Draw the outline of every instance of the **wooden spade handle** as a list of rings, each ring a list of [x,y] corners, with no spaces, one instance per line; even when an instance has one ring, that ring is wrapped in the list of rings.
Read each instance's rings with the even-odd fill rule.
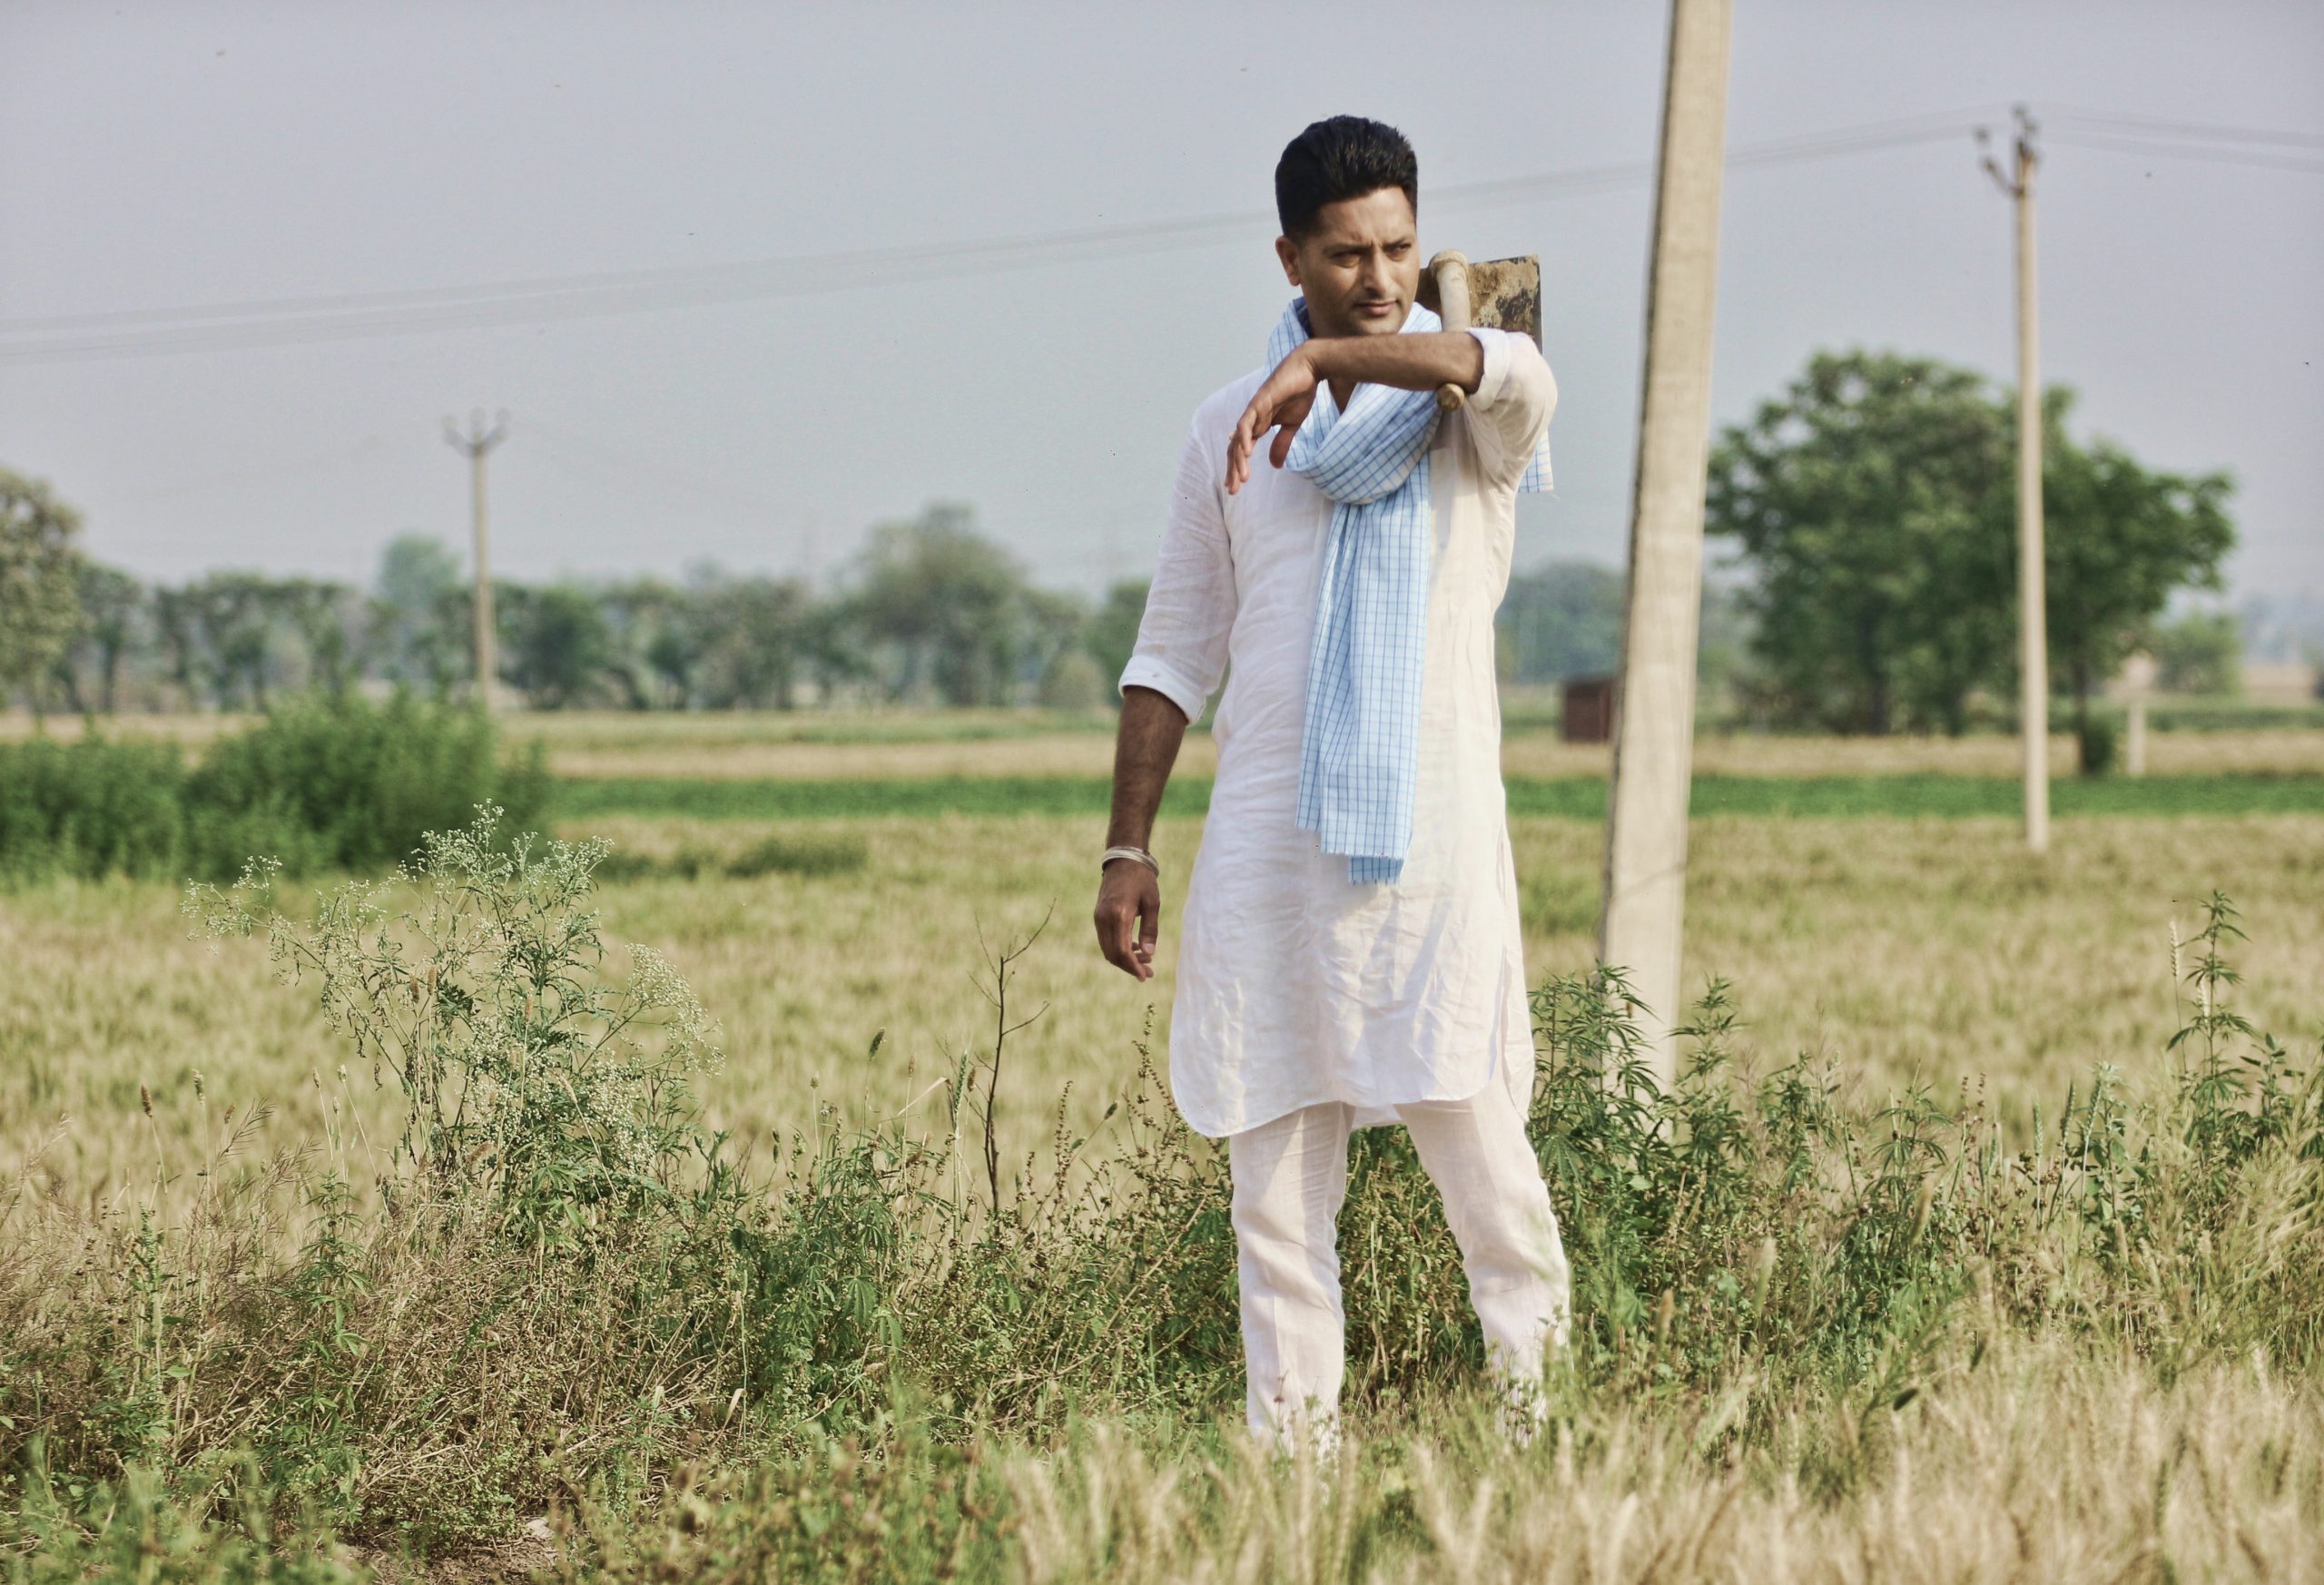
[[[1436,284],[1440,317],[1445,330],[1465,330],[1471,328],[1471,303],[1468,258],[1458,251],[1446,250],[1432,257],[1425,269]],[[1460,409],[1466,397],[1459,384],[1447,383],[1440,387],[1436,394],[1440,410],[1449,413]]]

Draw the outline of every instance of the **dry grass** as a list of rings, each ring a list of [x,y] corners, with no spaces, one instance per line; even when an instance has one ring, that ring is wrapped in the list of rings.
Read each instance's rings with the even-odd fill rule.
[[[2324,819],[2063,822],[2046,866],[2024,859],[2006,822],[1705,820],[1695,826],[1688,983],[1722,975],[1738,987],[1750,1048],[1772,1062],[1804,1049],[1834,1054],[1868,1086],[1984,1078],[2008,1119],[2023,1119],[2099,1061],[2151,1071],[2171,1030],[2167,925],[2216,887],[2239,900],[2253,939],[2240,955],[2251,1016],[2300,1047],[2314,1039],[2313,966],[2324,957]],[[790,1131],[829,1100],[858,1118],[918,1094],[948,1056],[990,1039],[990,1012],[974,984],[986,942],[1051,923],[1021,967],[1023,1004],[1049,1009],[1011,1044],[1007,1139],[1019,1152],[1046,1137],[1056,1096],[1070,1085],[1069,1120],[1091,1127],[1135,1068],[1134,1041],[1149,1004],[1167,1027],[1176,919],[1167,916],[1159,979],[1141,989],[1102,964],[1087,938],[1096,820],[949,818],[832,826],[864,837],[870,861],[849,875],[642,880],[608,887],[602,904],[612,934],[662,948],[724,1023],[728,1065],[702,1087],[713,1121],[745,1132]],[[77,1196],[152,1168],[153,1135],[138,1109],[138,1086],[149,1086],[165,1141],[190,1129],[192,1074],[206,1074],[213,1103],[272,1108],[276,1139],[318,1138],[338,1106],[377,1133],[384,1103],[362,1071],[340,1081],[337,1053],[305,994],[271,983],[255,949],[194,943],[165,887],[63,883],[0,896],[0,1137],[12,1159],[69,1117],[49,1167]],[[1585,968],[1592,954],[1600,832],[1581,822],[1515,822],[1529,968],[1535,979]],[[605,819],[593,826],[635,852],[739,851],[766,833],[750,823]],[[1187,872],[1200,822],[1163,825],[1156,845],[1173,880]]]
[[[1896,1411],[1859,1417],[1846,1405],[1785,1405],[1774,1448],[1723,1468],[1702,1455],[1734,1407],[1728,1396],[1657,1418],[1602,1403],[1536,1447],[1512,1455],[1476,1432],[1345,1446],[1340,1469],[1270,1466],[1246,1450],[1193,1462],[1159,1462],[1120,1435],[1100,1432],[1070,1458],[1019,1460],[1009,1473],[1024,1510],[1024,1576],[1036,1583],[1337,1580],[1572,1582],[1815,1581],[1841,1585],[1975,1580],[2042,1582],[2244,1579],[2305,1582],[2324,1577],[2324,1403],[2309,1383],[2276,1377],[2264,1363],[2202,1372],[2164,1388],[2142,1373],[2040,1347],[2002,1346]],[[1834,1460],[1861,1459],[1864,1482],[1836,1498],[1801,1477],[1820,1447]]]
[[[508,1463],[591,1378],[621,1377],[556,1450],[597,1474],[623,1469],[623,1449],[683,1444],[724,1508],[692,1494],[693,1465],[606,1498],[582,1531],[501,1560],[569,1571],[600,1546],[606,1579],[892,1578],[886,1548],[911,1532],[940,1560],[980,1535],[962,1577],[1034,1580],[2080,1580],[2324,1578],[2324,1398],[2312,1373],[2286,1373],[2313,1287],[2219,1344],[2243,1269],[2296,1289],[2313,1269],[2314,1173],[2287,1159],[2240,1185],[2237,1210],[2147,1273],[2155,1313],[2114,1343],[2088,1296],[2106,1250],[2046,1242],[2013,1265],[1989,1255],[1900,1392],[1883,1368],[1809,1380],[1746,1350],[1709,1374],[1657,1376],[1651,1354],[1594,1385],[1562,1385],[1552,1436],[1512,1451],[1462,1390],[1360,1413],[1336,1468],[1266,1462],[1228,1430],[1194,1421],[1088,1423],[1039,1446],[980,1432],[968,1451],[915,1449],[893,1426],[754,1476],[725,1442],[729,1399],[616,1334],[620,1306],[570,1264],[538,1276],[537,1250],[486,1248],[448,1282],[439,1245],[381,1245],[346,1298],[362,1349],[344,1352],[350,1403],[395,1432],[395,1452],[349,1465],[346,1489],[387,1521],[514,1536],[542,1485]],[[2312,1052],[2314,965],[2324,950],[2324,818],[2067,821],[2045,865],[2024,858],[2009,822],[1709,820],[1696,824],[1689,977],[1733,980],[1761,1060],[1823,1049],[1872,1087],[1984,1075],[2013,1129],[2095,1061],[2152,1075],[2183,1013],[2171,1003],[2166,924],[2217,887],[2243,905],[2237,1009]],[[281,1175],[330,1164],[361,1183],[390,1119],[367,1073],[341,1076],[311,992],[271,985],[254,943],[195,944],[166,887],[59,883],[0,896],[0,1127],[13,1154],[73,1115],[45,1159],[55,1236],[1,1247],[20,1335],[67,1311],[135,1332],[145,1289],[98,1282],[80,1206],[119,1196],[108,1237],[134,1236],[119,1206],[157,1198],[187,1236],[168,1303],[183,1347],[236,1307],[294,1319],[319,1305],[269,1274],[258,1245],[282,1236],[266,1217],[202,1240],[203,1205],[228,1174]],[[661,947],[725,1024],[728,1066],[701,1086],[713,1122],[756,1135],[802,1125],[823,1098],[859,1118],[904,1104],[947,1054],[989,1038],[990,1013],[972,983],[983,950],[1057,911],[1016,989],[1050,1010],[1012,1043],[1006,1144],[1013,1156],[1047,1136],[1060,1088],[1074,1127],[1091,1126],[1130,1071],[1147,1006],[1167,1010],[1169,978],[1140,989],[1105,970],[1084,938],[1094,820],[954,818],[820,826],[865,840],[869,861],[850,873],[620,881],[601,899],[613,935]],[[1600,833],[1574,822],[1521,821],[1514,827],[1531,967],[1537,979],[1588,961]],[[272,1353],[254,1348],[229,1377],[203,1372],[154,1444],[162,1462],[232,1441],[225,1414],[304,1388]],[[743,822],[600,822],[634,852],[733,853],[767,833]],[[1200,822],[1171,822],[1157,842],[1170,875],[1185,874]],[[254,1104],[279,1113],[245,1147],[224,1148]],[[685,1315],[727,1295],[673,1289]],[[261,1168],[271,1144],[320,1154]]]

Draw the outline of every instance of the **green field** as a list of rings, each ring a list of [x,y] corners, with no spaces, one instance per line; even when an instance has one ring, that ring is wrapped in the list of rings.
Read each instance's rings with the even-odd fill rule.
[[[0,1130],[14,1182],[0,1255],[0,1425],[15,1557],[65,1578],[227,1579],[255,1526],[324,1579],[426,1552],[445,1569],[626,1579],[2301,1579],[2324,1532],[2324,1093],[2312,1079],[2324,1028],[2324,782],[2305,736],[2221,750],[2246,771],[2058,783],[2053,853],[2025,856],[1991,743],[1911,750],[1775,745],[1696,783],[1686,981],[1731,987],[1725,1068],[1659,1133],[1595,1110],[1569,1001],[1544,1000],[1541,1128],[1577,1266],[1579,1334],[1543,1442],[1512,1450],[1492,1423],[1442,1216],[1396,1150],[1371,1145],[1344,1224],[1355,1363],[1344,1468],[1267,1464],[1243,1442],[1217,1155],[1173,1130],[1147,1060],[1165,1060],[1175,938],[1167,914],[1157,980],[1140,988],[1098,960],[1086,921],[1105,805],[1099,733],[766,740],[742,723],[607,724],[551,744],[633,772],[684,756],[690,775],[566,774],[556,834],[612,843],[576,987],[634,985],[646,947],[702,1000],[724,1058],[685,1079],[741,1179],[714,1193],[697,1157],[642,1157],[610,1178],[586,1082],[544,1081],[530,1130],[417,1177],[395,1148],[410,1092],[328,1020],[315,972],[284,982],[256,940],[199,940],[169,885],[56,880],[0,892]],[[1544,984],[1591,968],[1603,780],[1516,772],[1510,799],[1529,971]],[[995,1119],[990,1209],[977,1077],[996,1028],[989,954],[1039,930],[1015,972]],[[444,971],[477,994],[447,1030],[547,1028],[549,1003],[476,980],[485,946]],[[1195,758],[1155,840],[1168,876],[1183,876],[1199,842],[1209,766]],[[2213,942],[2240,980],[2201,977],[2206,898],[2231,894],[2245,934]],[[581,1141],[520,1191],[506,1154],[518,1138]],[[407,1023],[438,1003],[426,977],[379,1005]],[[328,877],[283,891],[297,922],[338,884]],[[665,1015],[638,1049],[646,1063],[681,1045]],[[2280,1059],[2224,1018],[2280,1037]]]
[[[1110,782],[1103,777],[975,776],[872,779],[671,780],[649,777],[569,778],[559,783],[556,808],[576,821],[616,814],[765,822],[1018,814],[1032,816],[1101,815],[1109,808]],[[1823,819],[1862,817],[1967,819],[2013,816],[2022,805],[2021,783],[1998,778],[1925,774],[1894,776],[1704,776],[1695,779],[1690,800],[1693,815]],[[2324,776],[2297,774],[2091,779],[2061,783],[2053,791],[2053,812],[2062,817],[2170,817],[2324,813]],[[1602,777],[1551,778],[1512,777],[1505,783],[1512,816],[1604,820],[1608,785]],[[1173,778],[1163,807],[1172,816],[1197,816],[1207,811],[1212,782],[1199,775]]]

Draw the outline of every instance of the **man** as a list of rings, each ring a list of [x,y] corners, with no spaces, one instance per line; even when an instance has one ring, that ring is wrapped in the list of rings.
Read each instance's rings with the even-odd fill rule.
[[[1423,257],[1416,237],[1417,160],[1401,133],[1376,122],[1341,116],[1309,126],[1285,150],[1275,172],[1280,261],[1295,299],[1261,369],[1211,396],[1194,416],[1134,656],[1123,674],[1111,821],[1094,922],[1106,957],[1141,981],[1149,979],[1161,911],[1159,868],[1147,850],[1157,805],[1187,728],[1227,675],[1215,725],[1219,764],[1205,835],[1189,884],[1168,1052],[1172,1095],[1194,1130],[1228,1142],[1252,1428],[1275,1439],[1334,1429],[1344,1358],[1335,1238],[1353,1127],[1402,1122],[1443,1194],[1495,1369],[1521,1402],[1534,1401],[1546,1345],[1563,1341],[1569,1282],[1556,1220],[1524,1127],[1534,1066],[1501,766],[1493,619],[1508,580],[1520,482],[1547,477],[1544,441],[1555,386],[1530,339],[1491,330],[1451,333],[1415,302]],[[1440,416],[1433,393],[1449,383],[1466,394],[1457,412]]]

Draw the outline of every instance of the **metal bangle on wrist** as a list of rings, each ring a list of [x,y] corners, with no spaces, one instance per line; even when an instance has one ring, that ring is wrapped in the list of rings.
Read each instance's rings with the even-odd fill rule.
[[[1131,845],[1118,845],[1107,848],[1099,858],[1101,871],[1117,859],[1131,859],[1151,869],[1158,878],[1160,868],[1158,861],[1151,852],[1141,847]]]

